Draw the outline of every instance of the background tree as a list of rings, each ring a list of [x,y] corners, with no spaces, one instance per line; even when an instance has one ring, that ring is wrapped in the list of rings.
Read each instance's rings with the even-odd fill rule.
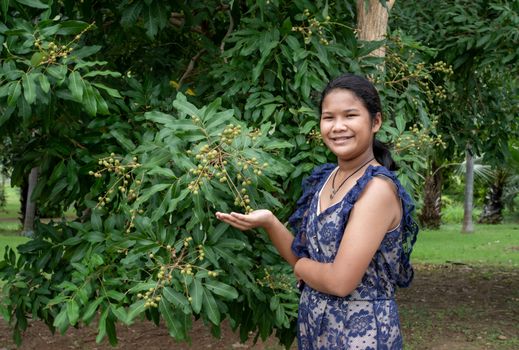
[[[216,336],[225,317],[244,340],[252,333],[264,339],[275,332],[285,345],[293,341],[297,296],[290,270],[260,232],[243,234],[215,221],[214,210],[272,208],[285,221],[300,193],[300,182],[315,165],[333,159],[320,141],[316,114],[320,91],[327,81],[345,71],[369,75],[379,87],[383,99],[385,122],[379,138],[394,145],[402,182],[410,189],[420,184],[419,171],[426,165],[423,149],[442,145],[427,98],[434,91],[442,91],[435,77],[448,74],[448,68],[433,61],[435,51],[399,30],[383,42],[357,41],[355,5],[347,2],[269,1],[202,2],[174,3],[162,1],[70,1],[56,2],[4,2],[0,38],[5,44],[1,76],[2,139],[10,144],[8,160],[17,184],[37,165],[41,173],[32,197],[42,210],[64,209],[74,205],[78,217],[44,224],[35,220],[35,238],[19,248],[20,258],[7,249],[0,271],[5,284],[0,312],[14,325],[14,336],[19,342],[29,317],[38,318],[63,333],[71,326],[88,325],[98,315],[98,339],[116,343],[115,322],[130,324],[141,315],[158,324],[163,318],[173,338],[185,341],[193,316],[204,320]],[[385,43],[385,60],[370,54]]]
[[[509,74],[517,71],[518,48],[511,44],[519,38],[518,23],[519,23],[517,2],[501,1],[491,1],[468,2],[463,0],[456,0],[444,3],[440,7],[425,1],[410,4],[398,3],[395,7],[394,26],[405,28],[407,32],[430,47],[438,49],[437,59],[443,60],[453,68],[452,86],[448,90],[447,97],[442,107],[438,127],[441,133],[447,135],[447,154],[456,155],[458,160],[462,152],[467,156],[467,174],[465,203],[466,213],[462,231],[466,232],[471,231],[472,211],[472,200],[471,196],[473,184],[470,168],[472,154],[481,155],[484,149],[486,158],[501,161],[509,139],[515,137],[518,131],[516,123],[511,122],[517,114],[516,105],[517,74]],[[446,159],[455,160],[451,157]]]

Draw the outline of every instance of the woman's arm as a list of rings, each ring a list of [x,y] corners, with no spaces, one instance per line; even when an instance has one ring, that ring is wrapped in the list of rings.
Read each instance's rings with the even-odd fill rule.
[[[279,219],[268,210],[256,210],[246,215],[232,212],[228,214],[219,212],[215,213],[217,218],[241,230],[246,230],[260,227],[264,229],[281,256],[293,267],[299,258],[292,253],[291,246],[294,238],[292,234],[279,220]]]
[[[368,184],[352,210],[341,242],[334,263],[321,263],[305,258],[300,259],[293,268],[297,277],[301,279],[311,287],[322,292],[339,296],[349,295],[359,284],[373,257],[380,245],[387,231],[399,224],[401,216],[401,205],[393,185],[384,179],[374,177]]]

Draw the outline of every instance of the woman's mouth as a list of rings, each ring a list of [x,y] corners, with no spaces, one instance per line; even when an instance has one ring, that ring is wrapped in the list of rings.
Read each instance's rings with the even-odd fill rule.
[[[338,137],[332,137],[330,138],[333,142],[338,143],[346,142],[348,140],[353,138],[353,136],[340,136]]]

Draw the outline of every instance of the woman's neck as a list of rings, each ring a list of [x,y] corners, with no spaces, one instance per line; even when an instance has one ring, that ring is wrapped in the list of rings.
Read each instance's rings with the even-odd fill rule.
[[[367,164],[371,163],[376,161],[372,152],[370,152],[362,155],[353,159],[348,160],[344,160],[340,159],[337,160],[340,171],[341,171],[347,174],[352,172],[356,170],[364,164],[367,166]]]

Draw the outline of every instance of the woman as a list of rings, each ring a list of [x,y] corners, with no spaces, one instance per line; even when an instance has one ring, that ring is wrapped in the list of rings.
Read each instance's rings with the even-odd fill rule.
[[[394,298],[395,286],[406,287],[412,281],[413,273],[409,258],[418,229],[411,216],[414,207],[409,196],[392,172],[396,167],[387,148],[374,137],[382,123],[382,111],[379,96],[374,86],[365,78],[348,73],[330,82],[323,91],[320,106],[320,128],[324,143],[337,157],[337,165],[327,164],[317,167],[303,183],[303,194],[297,204],[297,209],[289,221],[295,233],[295,237],[269,210],[257,210],[247,215],[236,213],[216,213],[217,218],[241,230],[260,227],[264,229],[283,258],[294,267],[294,272],[302,287],[299,306],[298,329],[298,344],[300,349],[403,349],[397,308]]]

